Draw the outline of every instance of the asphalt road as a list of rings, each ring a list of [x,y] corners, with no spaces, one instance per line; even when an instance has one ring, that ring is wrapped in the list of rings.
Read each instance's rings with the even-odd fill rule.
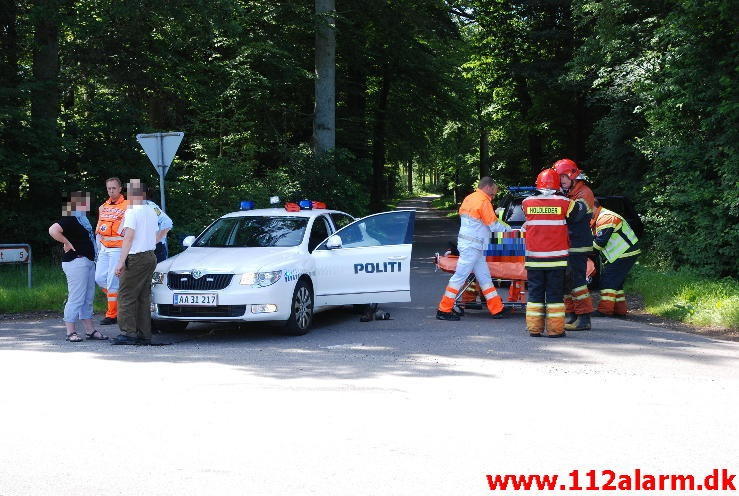
[[[0,321],[0,496],[33,495],[476,495],[489,494],[486,474],[569,474],[572,470],[696,474],[724,467],[737,474],[739,455],[739,345],[622,320],[594,319],[594,329],[558,340],[528,338],[521,315],[495,322],[482,312],[469,312],[461,323],[435,321],[434,310],[449,275],[434,272],[430,257],[454,237],[456,223],[424,209],[424,202],[409,202],[405,207],[418,207],[412,280],[413,303],[386,306],[394,320],[362,323],[349,311],[332,311],[318,316],[312,333],[298,338],[277,337],[263,327],[230,328],[202,326],[182,334],[156,336],[160,341],[193,338],[175,345],[155,347],[114,347],[105,342],[66,343],[60,321]]]

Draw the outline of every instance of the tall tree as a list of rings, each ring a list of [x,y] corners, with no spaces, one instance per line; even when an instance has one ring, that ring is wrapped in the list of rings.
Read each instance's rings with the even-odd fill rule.
[[[336,97],[335,81],[336,65],[335,10],[335,0],[315,0],[316,22],[317,23],[315,41],[315,106],[313,132],[314,150],[317,155],[321,155],[335,147],[336,124],[335,119]]]

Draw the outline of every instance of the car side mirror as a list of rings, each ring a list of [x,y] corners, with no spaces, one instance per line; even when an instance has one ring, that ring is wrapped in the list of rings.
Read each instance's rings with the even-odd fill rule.
[[[185,247],[186,248],[191,246],[194,242],[196,238],[196,237],[191,235],[186,237],[185,237],[182,243],[183,247]]]
[[[328,239],[326,243],[326,247],[329,249],[337,249],[342,247],[342,240],[340,236],[336,235],[331,235]]]

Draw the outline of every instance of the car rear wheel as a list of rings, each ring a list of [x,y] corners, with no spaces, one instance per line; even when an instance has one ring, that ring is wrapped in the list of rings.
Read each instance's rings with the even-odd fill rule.
[[[313,292],[311,286],[304,280],[299,280],[295,288],[291,304],[291,313],[290,317],[286,322],[285,327],[280,330],[281,334],[297,336],[306,334],[309,330],[312,322],[314,305]]]

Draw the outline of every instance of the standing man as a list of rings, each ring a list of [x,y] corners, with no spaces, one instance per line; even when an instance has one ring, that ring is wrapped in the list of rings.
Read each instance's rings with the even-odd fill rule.
[[[477,190],[464,199],[459,210],[461,224],[458,236],[458,249],[460,253],[455,272],[450,279],[438,308],[436,318],[440,320],[459,321],[460,317],[453,310],[455,299],[470,273],[474,274],[481,291],[486,300],[487,308],[494,318],[500,318],[507,312],[493,284],[489,269],[484,255],[484,250],[489,241],[491,232],[511,231],[510,227],[498,221],[491,201],[498,191],[498,186],[491,178],[486,176],[479,181]]]
[[[524,226],[526,230],[526,261],[528,298],[526,312],[526,322],[527,330],[532,337],[541,337],[546,327],[548,338],[565,337],[565,305],[563,301],[565,273],[568,265],[569,245],[567,224],[580,222],[586,214],[586,208],[582,202],[576,202],[557,194],[560,187],[560,176],[554,169],[544,169],[536,178],[536,187],[541,194],[537,196],[530,196],[523,200],[522,207],[526,220]]]
[[[100,245],[95,273],[95,282],[101,287],[107,298],[107,310],[104,318],[100,321],[100,325],[109,325],[117,323],[118,309],[118,296],[119,280],[114,271],[119,259],[123,238],[121,227],[128,203],[122,194],[122,181],[116,177],[110,177],[105,183],[109,199],[99,207],[99,215],[96,230],[96,238]]]
[[[151,343],[151,321],[150,314],[151,292],[151,280],[157,261],[154,253],[158,228],[157,215],[151,207],[145,204],[145,185],[137,179],[132,179],[127,188],[130,207],[126,212],[122,227],[123,231],[123,240],[119,260],[115,268],[115,274],[120,277],[120,287],[119,296],[120,306],[118,323],[122,333],[113,340],[113,345],[147,345]]]
[[[639,240],[627,222],[620,215],[601,207],[596,201],[595,222],[595,238],[592,246],[599,251],[604,260],[600,277],[600,288],[601,299],[594,315],[600,317],[605,316],[624,315],[628,312],[623,287],[626,276],[633,266],[640,251]]]
[[[566,158],[553,163],[553,168],[559,176],[562,190],[569,199],[577,202],[581,202],[586,211],[579,221],[568,223],[568,231],[570,242],[568,263],[565,278],[565,294],[564,299],[566,315],[565,329],[573,331],[589,330],[591,326],[590,315],[593,311],[592,301],[587,284],[586,275],[587,261],[592,252],[592,233],[590,225],[594,208],[595,198],[592,191],[584,182],[582,172],[574,161]]]
[[[155,252],[157,263],[158,263],[168,258],[168,248],[166,242],[166,236],[173,226],[172,219],[154,202],[148,199],[144,202],[151,207],[157,215],[158,223],[158,229],[156,236],[156,245]],[[149,197],[148,188],[144,193]]]

